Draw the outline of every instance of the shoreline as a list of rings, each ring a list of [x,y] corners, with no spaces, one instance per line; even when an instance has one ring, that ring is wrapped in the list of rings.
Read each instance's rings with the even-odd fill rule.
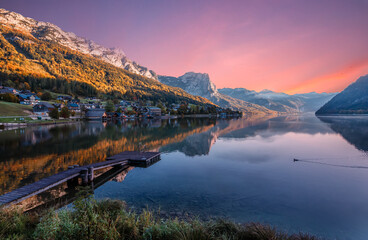
[[[64,120],[64,119],[59,121],[51,120],[39,122],[22,122],[16,123],[18,122],[2,123],[0,121],[0,130],[6,130],[14,128],[26,127],[30,126],[49,125],[69,124],[75,123],[83,121],[83,119],[72,119]]]

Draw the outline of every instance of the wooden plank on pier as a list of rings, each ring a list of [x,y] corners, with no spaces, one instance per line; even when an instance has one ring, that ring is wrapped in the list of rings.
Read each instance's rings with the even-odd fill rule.
[[[79,176],[80,172],[79,167],[74,169],[70,169],[40,180],[32,184],[27,185],[17,189],[13,191],[0,196],[0,205],[7,204],[14,204],[19,202],[25,199],[45,191],[51,188],[78,176]]]
[[[88,168],[92,167],[95,170],[101,169],[103,168],[110,167],[118,165],[123,165],[128,163],[128,160],[126,159],[113,159],[115,160],[110,160],[102,162],[91,164],[84,167]]]
[[[36,195],[71,179],[84,175],[85,180],[89,178],[84,174],[89,173],[93,181],[93,171],[104,168],[108,167],[142,164],[148,165],[159,160],[160,156],[160,152],[136,152],[126,151],[108,158],[107,157],[107,161],[96,163],[81,167],[75,167],[46,178],[40,180],[34,183],[24,186],[13,191],[0,196],[0,205],[6,205],[15,204],[28,198],[32,196]]]
[[[125,151],[123,152],[118,154],[111,157],[108,157],[107,160],[117,160],[121,159],[128,160],[145,161],[148,159],[150,159],[160,155],[160,153],[158,152],[143,152],[129,151]]]
[[[157,161],[160,160],[160,153],[158,152],[136,152],[126,151],[108,158],[109,160],[113,160],[126,159],[130,165],[137,166],[146,166],[152,164]]]

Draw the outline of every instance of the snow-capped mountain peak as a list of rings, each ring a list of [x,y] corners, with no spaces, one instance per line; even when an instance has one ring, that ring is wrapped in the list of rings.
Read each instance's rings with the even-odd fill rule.
[[[53,24],[47,22],[37,21],[31,18],[25,17],[23,15],[0,8],[0,23],[12,28],[13,28],[28,32],[38,39],[53,41],[77,51],[94,56],[117,67],[123,68],[133,73],[139,74],[146,77],[158,80],[156,73],[153,71],[148,69],[129,59],[121,49],[117,48],[107,48],[85,38],[80,37],[73,33],[64,31],[59,27]]]

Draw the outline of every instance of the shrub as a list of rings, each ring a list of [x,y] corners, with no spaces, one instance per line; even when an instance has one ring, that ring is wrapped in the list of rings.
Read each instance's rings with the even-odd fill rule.
[[[52,97],[50,93],[48,92],[46,92],[41,95],[41,100],[48,101],[52,99]]]
[[[70,112],[68,108],[66,107],[64,107],[61,109],[60,116],[64,118],[69,118],[70,116]]]
[[[59,113],[58,109],[56,107],[54,108],[49,112],[49,116],[54,119],[59,119],[60,114]]]
[[[9,102],[19,103],[19,101],[18,97],[11,93],[6,93],[4,94],[0,94],[0,100],[4,101]]]
[[[113,102],[110,100],[108,100],[105,107],[106,112],[111,112],[115,111],[115,107]]]
[[[35,227],[38,222],[38,215],[33,216],[23,213],[19,210],[8,211],[3,209],[0,213],[0,239],[29,239],[31,236]]]

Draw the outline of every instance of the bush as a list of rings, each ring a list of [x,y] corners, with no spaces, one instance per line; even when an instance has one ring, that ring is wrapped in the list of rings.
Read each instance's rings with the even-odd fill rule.
[[[4,94],[0,94],[0,100],[4,101],[9,102],[19,103],[19,101],[18,97],[11,93],[6,93]]]
[[[105,111],[108,112],[113,112],[115,111],[115,107],[113,102],[110,100],[108,100],[105,107]]]
[[[49,112],[49,116],[54,119],[59,119],[60,114],[59,113],[58,109],[56,107],[54,108]]]
[[[61,109],[60,116],[64,118],[69,118],[70,116],[70,112],[68,108],[66,107],[64,107]]]
[[[21,212],[17,210],[10,211],[4,210],[0,210],[0,239],[30,239],[33,233],[33,231],[37,224],[39,219],[37,215],[32,216]]]
[[[52,97],[50,93],[48,92],[46,92],[41,95],[41,100],[48,101],[52,99]]]

